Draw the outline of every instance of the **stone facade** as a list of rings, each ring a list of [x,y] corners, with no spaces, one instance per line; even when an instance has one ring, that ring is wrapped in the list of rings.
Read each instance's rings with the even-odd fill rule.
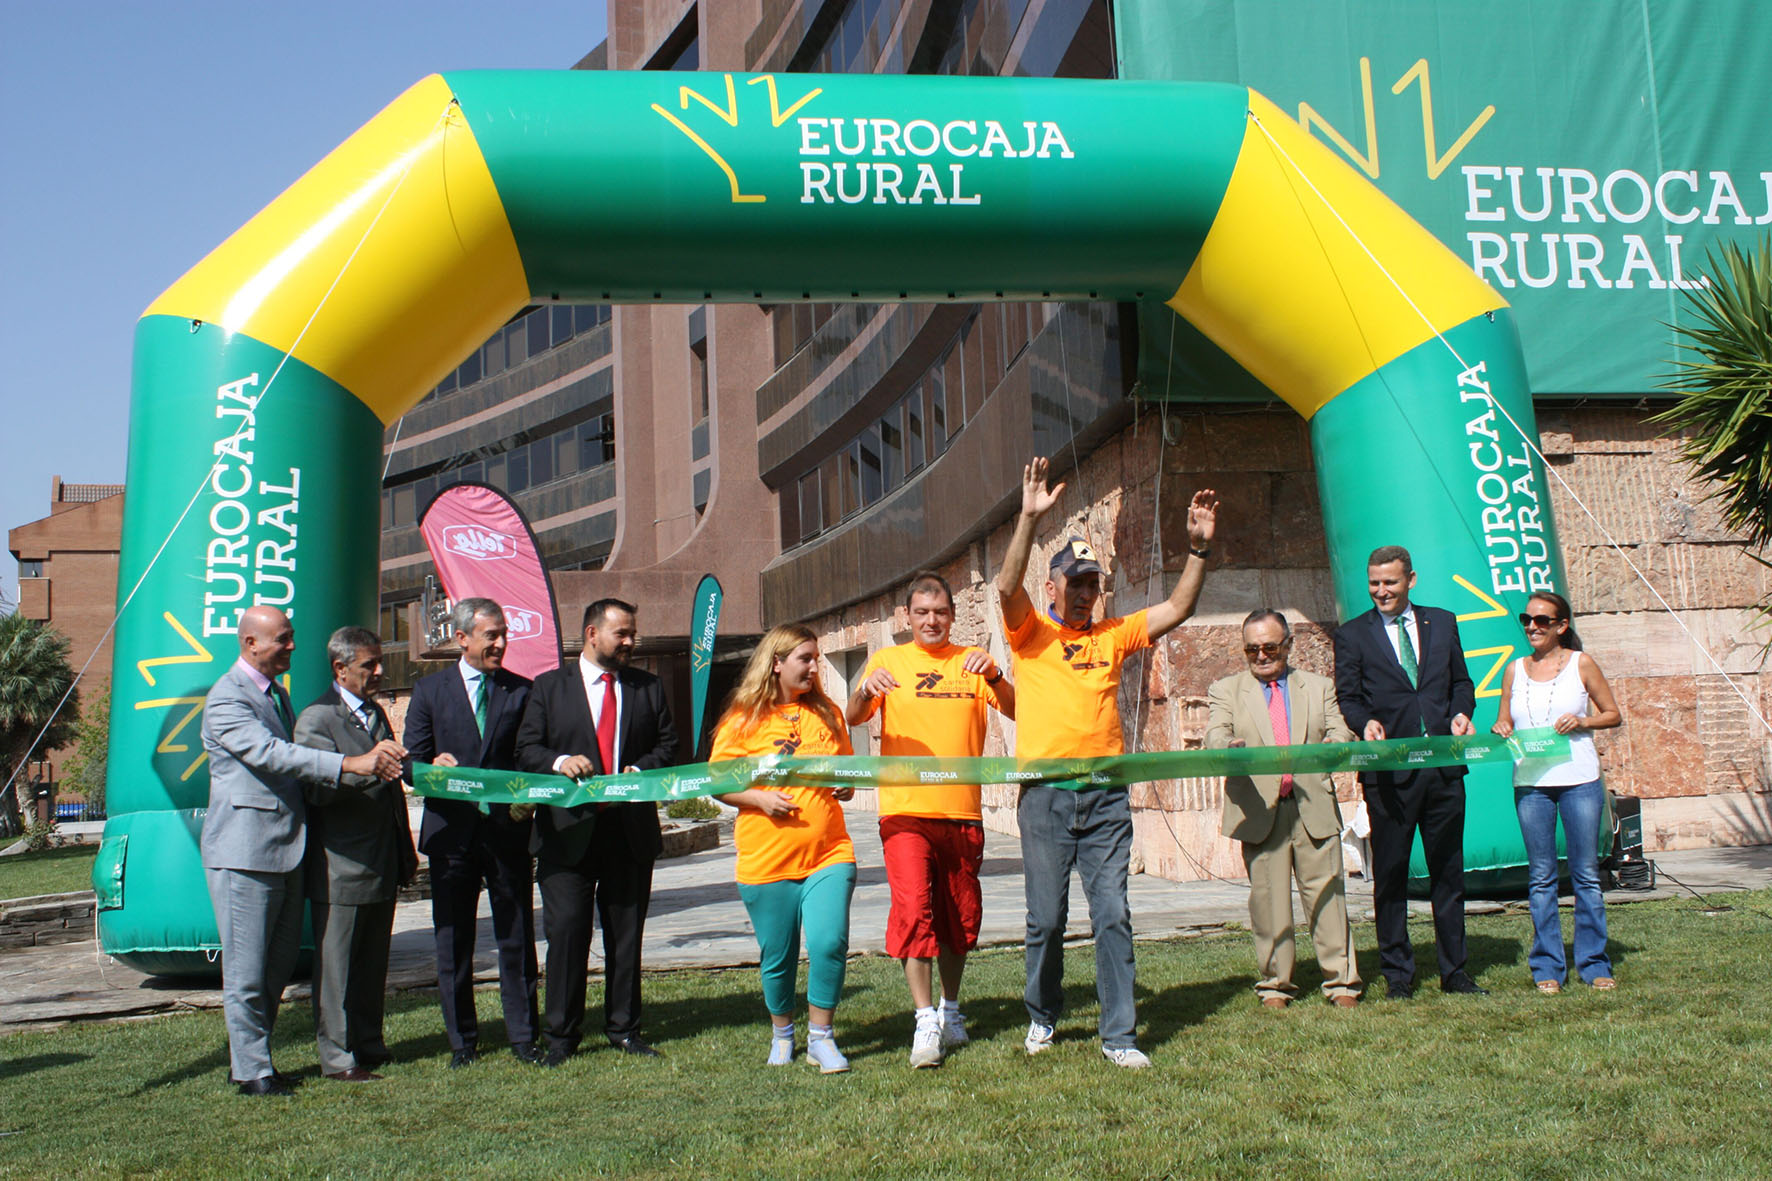
[[[1763,721],[1772,705],[1772,681],[1761,670],[1752,607],[1768,593],[1768,570],[1742,551],[1676,458],[1674,441],[1658,438],[1637,409],[1584,406],[1540,410],[1541,430],[1579,631],[1615,689],[1627,721],[1621,729],[1597,736],[1608,785],[1620,795],[1641,797],[1648,850],[1772,842],[1772,733]],[[1208,684],[1241,668],[1239,621],[1255,604],[1279,607],[1294,623],[1296,666],[1332,673],[1331,631],[1338,624],[1306,423],[1280,407],[1148,408],[1064,475],[1066,491],[1036,542],[1029,587],[1039,598],[1038,573],[1060,538],[1082,534],[1110,564],[1105,611],[1120,615],[1156,602],[1170,589],[1186,555],[1185,505],[1197,487],[1215,487],[1223,501],[1215,553],[1196,616],[1126,667],[1120,700],[1129,749],[1193,749],[1203,742]],[[1134,787],[1135,868],[1177,880],[1243,876],[1240,852],[1218,833],[1223,788],[1219,780],[1183,780]],[[1001,662],[1007,658],[992,578],[1013,526],[1005,520],[939,569],[957,589],[955,641],[987,645]],[[816,619],[833,697],[846,692],[870,650],[909,638],[903,604],[881,596]],[[1014,832],[1014,789],[986,788],[987,825]],[[993,717],[987,755],[1013,751],[1013,724]],[[1352,776],[1341,776],[1337,791],[1345,801],[1359,798]]]

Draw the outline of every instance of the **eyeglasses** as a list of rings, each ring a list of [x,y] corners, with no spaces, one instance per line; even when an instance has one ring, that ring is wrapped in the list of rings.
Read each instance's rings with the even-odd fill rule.
[[[1536,626],[1545,630],[1550,630],[1563,621],[1559,618],[1543,615],[1520,613],[1517,618],[1522,627]]]
[[[1279,643],[1266,643],[1257,645],[1249,644],[1244,646],[1243,651],[1247,658],[1254,658],[1258,656],[1271,658],[1281,654],[1289,641],[1283,641]]]

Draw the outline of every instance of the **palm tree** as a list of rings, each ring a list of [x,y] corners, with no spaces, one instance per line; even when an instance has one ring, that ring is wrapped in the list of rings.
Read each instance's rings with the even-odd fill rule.
[[[1711,495],[1721,503],[1725,525],[1746,535],[1749,545],[1762,548],[1772,541],[1772,239],[1762,239],[1750,253],[1731,241],[1707,256],[1708,286],[1691,289],[1689,305],[1696,321],[1675,326],[1682,348],[1695,355],[1677,358],[1674,375],[1661,387],[1678,393],[1680,401],[1650,420],[1683,435],[1679,453],[1698,475],[1716,485]]]
[[[1649,420],[1681,435],[1678,452],[1695,474],[1713,484],[1710,496],[1720,503],[1724,524],[1746,536],[1748,557],[1771,568],[1772,562],[1754,551],[1772,542],[1772,238],[1762,238],[1755,248],[1745,251],[1733,241],[1707,255],[1708,286],[1691,290],[1689,304],[1695,321],[1674,326],[1688,355],[1675,359],[1675,372],[1662,386],[1680,395],[1675,405]],[[1772,618],[1772,599],[1757,605],[1762,619]],[[1762,651],[1772,655],[1771,638]]]
[[[69,640],[41,623],[16,614],[0,619],[0,785],[13,778],[14,771],[34,754],[40,755],[66,743],[75,735],[80,714],[77,692],[70,691],[76,677],[68,661]],[[0,818],[16,832],[26,803],[27,786],[20,774],[12,792],[0,792]]]

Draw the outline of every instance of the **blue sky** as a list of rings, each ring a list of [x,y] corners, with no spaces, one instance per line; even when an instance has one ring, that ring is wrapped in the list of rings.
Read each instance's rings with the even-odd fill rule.
[[[429,72],[469,68],[566,68],[604,39],[603,0],[526,0],[521,6],[442,0],[311,0],[289,5],[183,0],[60,0],[7,6],[0,51],[0,354],[0,531],[46,516],[52,476],[83,484],[123,481],[134,321],[153,298],[394,97]],[[16,563],[0,549],[0,596],[17,601]]]

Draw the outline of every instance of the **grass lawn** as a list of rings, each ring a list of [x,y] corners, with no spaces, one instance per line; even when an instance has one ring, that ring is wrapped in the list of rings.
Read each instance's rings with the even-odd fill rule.
[[[91,869],[98,850],[96,845],[71,845],[37,852],[11,854],[0,858],[0,900],[38,895],[91,890]]]
[[[452,1073],[433,994],[396,997],[387,1034],[397,1058],[382,1083],[344,1086],[319,1079],[306,1006],[286,1010],[277,1035],[280,1068],[306,1079],[294,1100],[241,1099],[229,1087],[221,1016],[207,1012],[0,1039],[0,1175],[346,1176],[475,1175],[1344,1178],[1535,1177],[1765,1177],[1772,1157],[1772,892],[1719,896],[1735,909],[1710,917],[1689,900],[1619,906],[1610,913],[1619,992],[1540,997],[1526,976],[1524,915],[1470,920],[1471,966],[1490,998],[1445,997],[1430,987],[1409,1003],[1374,1000],[1349,1013],[1314,1000],[1277,1013],[1256,1005],[1247,936],[1139,945],[1141,1041],[1156,1063],[1144,1073],[1113,1069],[1096,1051],[1091,953],[1073,949],[1060,1044],[1035,1059],[1022,1053],[1021,954],[1004,950],[975,956],[965,995],[975,1041],[933,1072],[908,1069],[909,1015],[897,964],[877,957],[853,962],[837,1029],[855,1071],[823,1078],[806,1065],[765,1069],[766,1033],[752,971],[664,973],[646,980],[646,1031],[668,1057],[644,1062],[598,1048],[549,1073],[499,1053]],[[502,1049],[496,992],[479,993],[483,1048]],[[1432,965],[1431,925],[1414,927],[1418,957]],[[1355,929],[1365,970],[1375,967],[1370,926]]]

